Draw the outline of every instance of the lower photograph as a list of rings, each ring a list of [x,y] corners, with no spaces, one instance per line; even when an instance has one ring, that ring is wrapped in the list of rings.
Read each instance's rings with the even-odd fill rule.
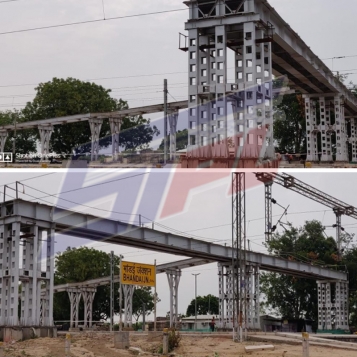
[[[290,356],[319,357],[333,355],[351,357],[357,355],[357,200],[357,173],[346,171],[305,170],[269,171],[131,169],[125,170],[64,170],[56,171],[7,169],[0,174],[0,356],[68,357],[73,356],[107,357],[132,355],[194,357]]]

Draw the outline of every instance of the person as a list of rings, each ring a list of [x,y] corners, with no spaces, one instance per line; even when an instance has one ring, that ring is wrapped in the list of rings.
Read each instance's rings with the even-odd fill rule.
[[[214,332],[215,328],[215,318],[213,317],[210,323],[209,323],[211,331],[212,332]]]
[[[292,162],[293,158],[294,157],[290,154],[288,154],[288,160],[289,164]]]

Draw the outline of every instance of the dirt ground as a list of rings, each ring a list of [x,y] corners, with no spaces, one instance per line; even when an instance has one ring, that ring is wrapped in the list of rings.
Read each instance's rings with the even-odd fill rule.
[[[302,357],[302,347],[297,345],[275,344],[275,351],[260,351],[249,354],[244,353],[244,345],[235,343],[228,337],[182,336],[180,344],[172,353],[177,357],[239,357],[247,356],[258,357]],[[125,350],[118,350],[114,349],[113,336],[109,334],[91,333],[72,336],[70,357],[120,357],[132,356],[138,353]],[[21,342],[13,342],[4,346],[5,356],[18,357],[65,357],[65,340],[64,335],[54,339],[46,338],[39,338]],[[159,340],[153,340],[149,341],[147,336],[133,335],[129,337],[131,347],[138,347],[147,352],[145,356],[155,356],[161,344]],[[357,352],[326,347],[316,347],[310,346],[310,357],[356,357]],[[247,342],[247,345],[258,345],[258,342]]]

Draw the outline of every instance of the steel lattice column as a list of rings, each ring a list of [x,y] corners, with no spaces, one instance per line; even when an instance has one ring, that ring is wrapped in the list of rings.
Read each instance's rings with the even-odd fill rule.
[[[318,329],[323,331],[330,330],[349,330],[348,307],[348,282],[344,281],[317,281],[318,291]]]
[[[236,248],[236,260],[232,257],[235,267],[233,275],[237,275],[237,283],[235,287],[233,278],[233,289],[236,293],[237,299],[235,314],[238,318],[237,333],[236,339],[242,340],[247,328],[247,293],[246,250],[246,217],[245,210],[246,212],[245,191],[245,173],[240,172],[236,173],[233,173],[232,186],[232,246]]]
[[[344,100],[341,95],[337,95],[334,99],[335,109],[335,114],[336,136],[336,161],[341,161],[343,162],[348,161],[347,136],[346,123],[345,119],[344,106]]]
[[[320,110],[321,134],[321,142],[322,152],[321,161],[333,161],[332,149],[331,136],[333,132],[331,124],[331,106],[330,100],[324,97],[319,98]]]
[[[318,153],[317,134],[319,131],[317,124],[316,113],[316,101],[312,99],[309,95],[305,95],[305,112],[307,131],[307,161],[318,161]]]
[[[344,215],[344,210],[337,208],[333,209],[334,212],[336,217],[336,239],[338,254],[339,260],[341,257],[341,239],[342,241],[341,232],[341,218],[343,213]]]
[[[43,160],[45,156],[49,154],[49,151],[50,139],[53,132],[53,126],[51,125],[47,126],[43,126],[39,125],[38,128],[40,136],[41,148],[41,159]]]
[[[93,303],[96,291],[96,288],[84,288],[80,291],[82,291],[82,295],[84,303],[84,326],[91,329],[92,325],[93,307]]]
[[[135,286],[133,285],[122,285],[124,296],[124,326],[128,327],[132,327],[132,311],[133,295],[135,290]]]
[[[352,160],[353,162],[357,162],[357,120],[356,118],[352,118],[351,121],[351,136],[349,140],[352,146]]]
[[[219,317],[220,315],[219,326],[221,328],[225,328],[225,302],[226,298],[225,291],[225,283],[224,278],[225,276],[224,271],[224,267],[222,263],[218,263],[218,272],[219,284],[218,288],[219,294]]]
[[[260,330],[260,324],[259,315],[260,311],[259,294],[260,296],[259,289],[259,266],[248,265],[246,269],[247,273],[246,281],[247,299],[246,297],[247,305],[247,327],[254,330]]]
[[[238,145],[241,158],[247,158],[249,159],[253,157],[262,159],[267,158],[272,160],[276,158],[274,156],[273,137],[273,121],[272,64],[272,56],[271,43],[264,40],[272,29],[266,28],[260,28],[253,22],[246,22],[243,26],[243,44],[240,50],[237,51],[235,58],[235,66],[236,80],[240,88],[246,88],[240,94],[241,100],[238,106],[238,113],[235,127],[237,130],[236,137],[240,137]]]
[[[100,147],[99,142],[100,138],[100,134],[101,128],[103,121],[102,119],[92,118],[88,120],[90,126],[91,134],[91,161],[97,161]]]
[[[255,5],[253,1],[237,1],[234,5],[224,0],[218,0],[210,5],[206,3],[204,9],[195,3],[187,4],[190,8],[190,21],[186,24],[189,32],[187,49],[189,58],[189,136],[188,157],[194,157],[191,153],[196,151],[197,157],[214,158],[227,158],[229,139],[235,144],[235,154],[244,158],[267,158],[274,159],[272,113],[272,55],[270,39],[272,28],[261,26],[249,20],[248,15],[255,12]],[[228,83],[228,47],[236,53],[234,74],[236,83]],[[222,18],[228,15],[236,21],[232,30],[233,21],[230,25],[222,25]],[[207,28],[206,17],[209,17],[210,24]],[[228,115],[232,111],[234,115]]]
[[[168,118],[169,122],[170,130],[170,147],[169,145],[170,151],[170,160],[174,160],[175,159],[176,147],[176,135],[177,129],[178,115],[178,111],[173,111],[175,112],[170,113]]]
[[[113,161],[117,161],[118,160],[120,143],[119,142],[119,136],[122,123],[122,118],[109,118],[109,122],[111,131],[112,139],[112,157]]]
[[[266,242],[269,242],[271,238],[272,234],[272,181],[265,183],[265,238]]]
[[[8,135],[7,131],[0,131],[0,152],[4,152],[6,142]]]
[[[81,290],[78,288],[70,288],[67,290],[69,297],[71,306],[70,309],[70,328],[78,328],[79,312],[79,306],[82,294]]]
[[[172,269],[174,270],[170,270],[166,271],[169,286],[170,290],[170,328],[176,328],[177,324],[178,312],[178,290],[181,274],[181,270],[177,269]]]
[[[22,241],[23,243],[22,253],[23,259],[22,269],[20,269],[20,277],[22,286],[21,291],[21,324],[24,326],[35,326],[39,325],[39,314],[40,314],[37,301],[41,294],[41,279],[39,278],[41,275],[41,260],[40,262],[41,252],[39,255],[39,249],[41,249],[41,235],[42,231],[39,231],[38,226],[31,227],[27,238]]]

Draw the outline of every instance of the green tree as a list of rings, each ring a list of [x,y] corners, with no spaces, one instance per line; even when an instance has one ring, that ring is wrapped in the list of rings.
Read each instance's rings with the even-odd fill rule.
[[[185,129],[181,131],[179,130],[176,135],[176,151],[186,149],[188,145],[188,131],[189,130]],[[159,150],[162,151],[164,150],[164,139],[162,139],[162,141],[159,147]],[[167,139],[167,145],[169,145],[169,138],[170,136],[168,134]]]
[[[37,142],[36,134],[34,130],[30,129],[31,130],[22,130],[16,132],[15,151],[19,154],[27,154],[36,152],[36,140]],[[16,123],[21,123],[26,120],[20,111],[14,110],[10,111],[0,112],[0,126],[9,125],[14,125],[16,121]],[[15,133],[14,131],[9,131],[5,146],[5,152],[13,152],[13,144]]]
[[[209,295],[203,296],[197,296],[197,314],[200,315],[212,314],[215,315],[219,313],[219,299],[215,296],[214,296],[210,294]],[[194,298],[188,306],[186,312],[186,316],[194,316],[195,314],[195,300]]]
[[[277,105],[277,109],[274,115],[274,138],[277,144],[277,151],[284,153],[306,153],[306,123],[303,99],[301,95],[291,94],[283,95],[282,101]]]
[[[33,101],[28,103],[22,111],[22,113],[26,121],[31,121],[82,114],[108,112],[129,108],[127,102],[115,99],[110,96],[111,90],[105,88],[94,83],[86,82],[73,78],[61,79],[55,78],[51,81],[46,83],[40,83],[36,89],[36,95]],[[54,126],[54,130],[50,142],[51,150],[59,154],[67,155],[72,154],[74,150],[77,155],[90,152],[91,148],[91,134],[88,122],[79,122]],[[125,117],[123,121],[121,137],[123,147],[128,148],[136,148],[141,145],[145,145],[152,141],[153,135],[158,135],[158,131],[156,127],[151,128],[150,121],[140,116],[135,117]],[[108,120],[103,120],[100,135],[100,147],[108,147],[111,143],[111,137],[110,128]]]
[[[261,277],[261,291],[265,296],[265,300],[262,304],[262,307],[272,311],[276,314],[285,318],[299,319],[301,318],[310,319],[317,323],[317,286],[315,280],[305,279],[274,273],[264,273]],[[291,260],[309,262],[313,264],[334,265],[332,266],[342,265],[338,258],[336,241],[331,237],[326,237],[324,233],[324,228],[319,221],[312,221],[304,223],[306,224],[299,229],[293,228],[288,229],[282,234],[277,233],[267,245],[269,253]]]
[[[134,151],[138,149],[146,149],[149,143],[151,143],[154,137],[159,135],[160,132],[155,125],[151,127],[149,119],[145,119],[141,116],[136,116],[127,119],[122,125],[121,130],[119,137],[119,142],[121,147],[126,151]]]
[[[139,317],[143,315],[145,310],[145,315],[148,316],[154,309],[154,295],[152,292],[150,287],[144,287],[140,288],[137,288],[134,293],[133,300],[133,315],[135,319],[137,323],[139,319]]]
[[[57,254],[55,260],[55,285],[78,282],[104,277],[110,276],[110,257],[107,253],[90,248],[85,247],[77,248],[69,248],[62,253]],[[110,317],[110,285],[97,287],[93,305],[93,321],[105,320]],[[133,313],[137,321],[143,313],[143,304],[145,304],[145,309],[146,315],[153,311],[154,305],[154,296],[149,288],[136,288],[133,298]],[[66,292],[54,294],[54,321],[68,321],[70,318],[70,305],[68,295]],[[119,257],[114,255],[114,274],[119,275]],[[114,302],[117,302],[119,298],[119,284],[114,284]],[[83,306],[81,302],[80,309],[80,319],[84,317]],[[114,304],[114,312],[119,314],[119,307],[117,303]],[[157,302],[161,301],[157,297]]]

